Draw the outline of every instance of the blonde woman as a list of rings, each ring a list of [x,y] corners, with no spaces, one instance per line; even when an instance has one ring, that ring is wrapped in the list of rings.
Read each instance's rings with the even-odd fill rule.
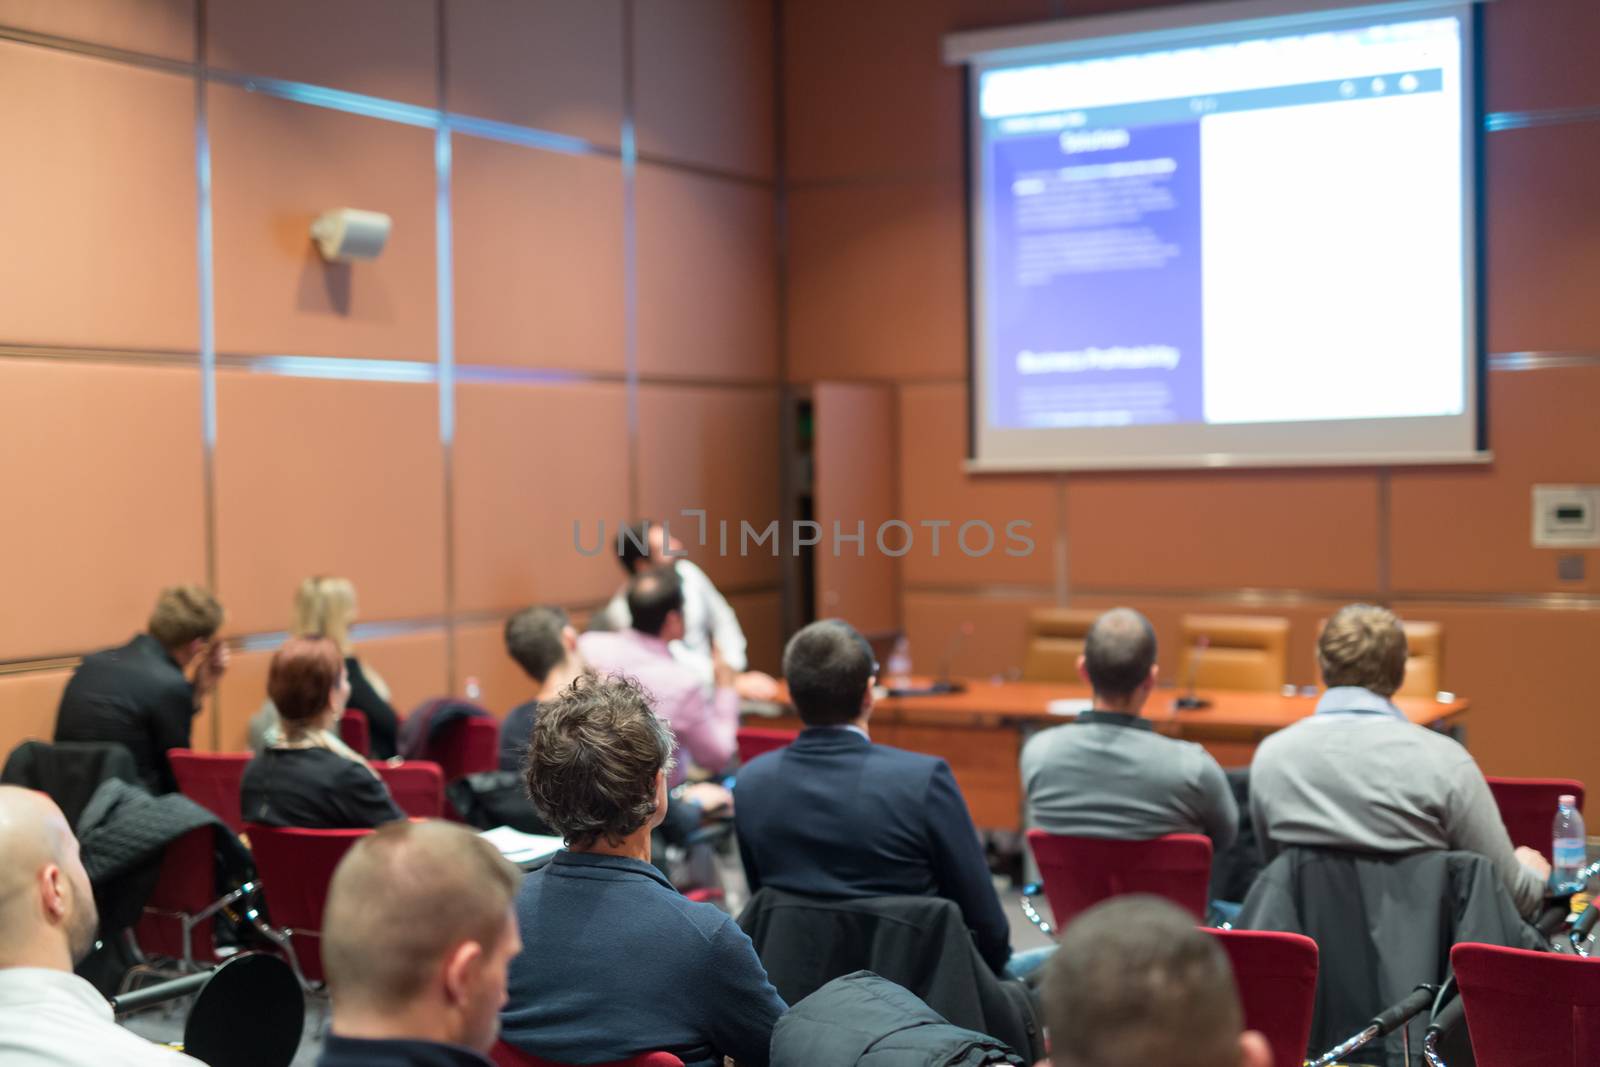
[[[352,582],[342,577],[317,576],[304,579],[296,592],[291,632],[294,637],[326,637],[337,645],[343,657],[350,684],[349,709],[361,711],[369,720],[371,759],[384,760],[397,755],[398,716],[389,701],[389,690],[377,673],[364,665],[353,653],[349,633],[357,612],[356,594]],[[269,704],[252,723],[252,748],[258,752],[281,736],[281,723]]]

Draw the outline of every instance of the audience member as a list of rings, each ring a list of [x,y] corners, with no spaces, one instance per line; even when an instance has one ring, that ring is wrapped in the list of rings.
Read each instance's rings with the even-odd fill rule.
[[[708,690],[718,683],[718,660],[733,673],[735,687],[749,700],[776,700],[778,686],[767,674],[748,670],[747,643],[736,614],[703,570],[684,557],[684,544],[670,534],[666,526],[645,519],[620,530],[617,545],[619,562],[629,578],[599,616],[610,630],[625,630],[633,623],[628,597],[629,587],[634,576],[665,567],[673,569],[684,591],[684,633],[669,643],[674,655],[694,670]]]
[[[941,759],[872,743],[868,731],[877,668],[870,646],[854,628],[839,619],[810,623],[790,640],[783,661],[791,699],[806,729],[785,749],[759,756],[740,770],[735,825],[751,892],[766,886],[803,895],[839,898],[931,894],[947,897],[959,906],[985,960],[1000,974],[1011,958],[1008,923],[996,894],[977,832],[949,766]]]
[[[561,607],[528,607],[512,616],[505,622],[504,639],[507,652],[537,688],[535,697],[513,708],[502,723],[499,746],[499,765],[502,770],[521,771],[540,700],[550,699],[584,671],[584,663],[578,652],[578,634]]]
[[[1223,770],[1200,745],[1159,735],[1141,714],[1157,682],[1157,643],[1153,628],[1139,612],[1120,607],[1104,614],[1091,626],[1077,670],[1093,691],[1093,710],[1080,714],[1074,722],[1039,732],[1025,744],[1020,770],[1029,808],[1029,824],[1054,834],[1083,837],[1140,840],[1181,833],[1204,833],[1212,839],[1216,854],[1231,846],[1238,832],[1238,807]]]
[[[665,567],[638,573],[629,583],[627,596],[631,621],[629,630],[586,633],[579,637],[577,646],[585,663],[598,673],[624,676],[637,680],[651,696],[653,708],[672,730],[678,743],[703,770],[719,772],[735,755],[740,708],[730,669],[719,661],[715,691],[708,696],[694,670],[675,659],[667,647],[684,633],[684,595],[678,576],[672,568]],[[672,784],[682,780],[687,768],[678,766]]]
[[[672,1052],[692,1067],[720,1067],[726,1054],[745,1067],[765,1067],[773,1025],[785,1009],[747,938],[731,917],[711,905],[688,901],[651,864],[651,830],[666,814],[667,779],[673,746],[670,731],[650,710],[647,693],[632,681],[585,675],[539,706],[524,771],[529,793],[544,819],[562,835],[567,847],[524,880],[516,905],[522,940],[530,949],[511,963],[509,1001],[502,1015],[504,1041],[531,1054],[564,1063],[615,1061],[654,1049]]]
[[[0,966],[0,1063],[13,1067],[200,1067],[197,1061],[149,1042],[115,1024],[110,1005],[89,982],[72,972],[94,947],[98,917],[89,879],[80,860],[78,843],[59,808],[42,793],[0,784]]]
[[[368,720],[371,758],[383,760],[393,758],[397,752],[399,717],[389,701],[389,690],[380,675],[353,654],[349,633],[356,616],[356,598],[354,586],[347,578],[325,577],[306,578],[296,591],[291,635],[297,637],[328,637],[337,644],[343,656],[350,686],[347,710],[361,711]],[[282,737],[282,724],[270,698],[250,723],[251,749],[258,753]]]
[[[448,822],[390,823],[356,843],[336,868],[328,893],[321,951],[332,1002],[331,1028],[318,1067],[438,1067],[482,1065],[498,1033],[498,1012],[506,1004],[508,965],[523,950],[512,905],[520,880],[519,873],[479,836]]]
[[[1522,915],[1533,919],[1541,908],[1551,867],[1536,850],[1514,849],[1482,772],[1466,749],[1450,737],[1410,722],[1390,699],[1403,682],[1408,652],[1404,630],[1395,615],[1382,607],[1358,604],[1342,608],[1323,629],[1317,644],[1318,662],[1327,688],[1312,715],[1264,739],[1252,761],[1250,803],[1253,819],[1268,859],[1284,846],[1307,846],[1375,853],[1404,854],[1430,849],[1474,851],[1491,860]]]
[[[1192,917],[1171,903],[1156,897],[1134,895],[1114,898],[1085,911],[1066,928],[1045,979],[1042,1000],[1054,1067],[1272,1067],[1271,1047],[1261,1033],[1243,1030],[1242,1010],[1226,953],[1211,935],[1196,927]]]
[[[504,633],[508,653],[539,688],[537,697],[515,707],[501,725],[499,759],[501,771],[522,771],[540,700],[551,699],[587,669],[578,649],[578,636],[562,608],[537,606],[524,609],[507,620]],[[668,817],[661,827],[661,843],[684,844],[689,834],[698,829],[707,813],[718,815],[732,812],[732,792],[711,781],[680,785],[670,793]]]
[[[241,803],[243,820],[271,826],[311,828],[368,828],[403,818],[387,789],[366,761],[335,740],[332,729],[344,709],[349,690],[344,661],[337,644],[325,636],[289,638],[271,659],[267,690],[282,719],[283,737],[249,762],[242,778]]]
[[[54,736],[56,742],[106,742],[123,744],[131,753],[144,783],[155,793],[175,792],[177,786],[166,757],[168,749],[190,747],[192,719],[227,667],[227,647],[215,638],[225,615],[218,601],[201,586],[185,585],[162,590],[145,630],[123,646],[85,656],[69,681],[59,704]]]

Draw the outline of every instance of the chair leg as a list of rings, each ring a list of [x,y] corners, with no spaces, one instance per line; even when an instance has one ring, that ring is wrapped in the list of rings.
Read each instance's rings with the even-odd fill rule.
[[[1024,887],[1019,903],[1024,915],[1046,936],[1054,936],[1054,927],[1039,913],[1032,901],[1041,894],[1042,888],[1038,883],[1032,883]]]

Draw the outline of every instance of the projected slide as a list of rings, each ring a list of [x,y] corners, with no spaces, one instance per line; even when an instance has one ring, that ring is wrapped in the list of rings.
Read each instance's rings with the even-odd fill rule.
[[[975,293],[980,442],[984,431],[1233,426],[1468,417],[1471,374],[1469,132],[1464,127],[1464,25],[1460,17],[1415,17],[1299,32],[1275,32],[1189,47],[1133,50],[1060,61],[994,62],[975,76]],[[1172,438],[1180,448],[1207,448],[1205,440]]]

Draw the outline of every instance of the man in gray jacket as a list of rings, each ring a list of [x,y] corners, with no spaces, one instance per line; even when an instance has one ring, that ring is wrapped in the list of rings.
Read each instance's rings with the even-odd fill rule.
[[[1213,841],[1214,855],[1230,847],[1238,833],[1238,808],[1225,775],[1215,759],[1199,745],[1159,735],[1141,713],[1157,681],[1156,639],[1149,621],[1132,609],[1116,608],[1102,615],[1091,628],[1077,669],[1093,689],[1094,707],[1069,724],[1045,730],[1028,741],[1021,755],[1021,770],[1032,826],[1060,835],[1140,841],[1175,833],[1206,833]]]
[[[1342,608],[1325,627],[1318,641],[1318,662],[1327,688],[1313,715],[1267,738],[1258,748],[1251,767],[1250,808],[1268,860],[1285,846],[1304,846],[1383,854],[1444,850],[1476,852],[1490,860],[1523,917],[1534,918],[1541,908],[1551,867],[1536,850],[1513,847],[1481,770],[1464,747],[1449,737],[1409,721],[1390,699],[1403,682],[1408,646],[1399,620],[1386,608],[1357,604]]]

